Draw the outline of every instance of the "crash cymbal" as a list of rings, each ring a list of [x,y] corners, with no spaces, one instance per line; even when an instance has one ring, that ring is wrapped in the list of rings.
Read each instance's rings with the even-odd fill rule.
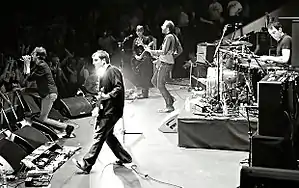
[[[249,47],[253,45],[249,42],[245,41],[234,41],[230,43],[232,44],[230,45],[237,46],[241,46],[242,45],[249,46]]]

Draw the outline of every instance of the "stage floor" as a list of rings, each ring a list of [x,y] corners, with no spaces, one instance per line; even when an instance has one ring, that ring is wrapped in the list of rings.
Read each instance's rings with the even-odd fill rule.
[[[131,167],[132,164],[123,167],[111,164],[117,160],[105,143],[97,162],[92,171],[89,175],[80,174],[78,169],[73,164],[71,160],[67,161],[61,168],[56,171],[51,182],[51,187],[56,188],[80,188],[84,187],[89,188],[168,188],[175,186],[165,184],[154,181],[154,179],[177,185],[177,187],[193,188],[197,187],[208,188],[233,188],[239,186],[239,173],[240,169],[239,162],[248,156],[248,152],[200,149],[187,149],[178,147],[178,137],[177,133],[163,133],[158,130],[166,114],[157,114],[156,110],[163,107],[164,103],[162,97],[156,89],[151,89],[149,99],[141,99],[131,103],[127,102],[125,109],[125,127],[127,132],[142,132],[142,135],[129,134],[125,135],[125,146],[131,154],[133,158],[133,164],[137,165],[137,169],[140,173],[149,175],[149,178],[142,177],[134,172]],[[81,119],[71,120],[78,125],[75,132],[78,137],[64,140],[64,145],[75,146],[81,146],[82,148],[73,158],[81,159],[88,150],[92,141],[93,129],[91,117]],[[174,106],[177,108],[182,108],[186,97],[190,95],[185,87],[175,86],[170,86],[172,94],[176,97],[177,101]],[[116,136],[123,142],[121,131],[122,124],[119,122],[115,128]]]

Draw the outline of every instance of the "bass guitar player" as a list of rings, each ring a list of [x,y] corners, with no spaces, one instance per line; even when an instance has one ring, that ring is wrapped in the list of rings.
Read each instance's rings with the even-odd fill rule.
[[[152,85],[151,83],[151,79],[153,72],[152,66],[153,58],[150,53],[144,50],[149,48],[153,49],[155,44],[155,40],[150,36],[145,36],[144,33],[144,27],[140,25],[136,26],[136,31],[137,37],[134,39],[132,48],[133,54],[131,62],[132,69],[135,74],[135,79],[137,82],[137,87],[141,87],[141,94],[138,95],[138,98],[148,98],[149,94],[149,89]]]

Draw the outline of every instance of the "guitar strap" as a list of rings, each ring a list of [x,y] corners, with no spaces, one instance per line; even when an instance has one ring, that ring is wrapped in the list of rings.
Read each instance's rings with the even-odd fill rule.
[[[172,34],[174,38],[174,41],[173,52],[175,52],[177,48],[178,43],[177,39],[178,40],[175,34]]]
[[[178,44],[177,40],[178,40],[175,34],[171,34],[174,38],[174,42],[173,49],[171,49],[175,51],[175,49],[176,49]],[[160,47],[159,49],[162,50],[162,46],[165,40],[165,37],[163,41],[163,42]],[[170,49],[169,48],[169,50],[170,50]]]

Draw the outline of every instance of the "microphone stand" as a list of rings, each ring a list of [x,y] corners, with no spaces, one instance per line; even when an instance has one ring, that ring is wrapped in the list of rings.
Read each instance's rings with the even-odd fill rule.
[[[122,128],[121,132],[123,140],[123,144],[127,143],[125,141],[125,135],[129,134],[132,135],[136,135],[140,134],[144,135],[143,134],[142,132],[127,132],[125,128],[125,118],[123,113],[123,116],[121,117],[122,121],[121,119]],[[123,57],[125,52],[124,47],[124,43],[128,40],[129,40],[130,37],[125,37],[123,41],[119,43],[119,47],[121,48],[121,62],[120,69],[123,70],[124,66],[124,61]],[[132,102],[136,100],[138,98],[136,98],[132,100]]]
[[[120,63],[121,61],[120,68],[122,71],[124,67],[124,54],[125,52],[124,47],[124,43],[125,43],[127,39],[126,38],[121,42],[119,42],[119,46],[121,55]]]
[[[132,35],[126,37],[122,40],[124,41],[119,42],[119,47],[121,51],[121,63],[120,68],[123,69],[124,67],[124,58],[123,57],[125,53],[124,44],[126,42],[132,37],[134,36]]]
[[[225,25],[223,29],[222,35],[216,47],[215,52],[213,57],[213,61],[217,56],[217,75],[218,73],[217,78],[217,100],[219,104],[220,100],[220,63],[219,50],[225,34],[229,25]]]

